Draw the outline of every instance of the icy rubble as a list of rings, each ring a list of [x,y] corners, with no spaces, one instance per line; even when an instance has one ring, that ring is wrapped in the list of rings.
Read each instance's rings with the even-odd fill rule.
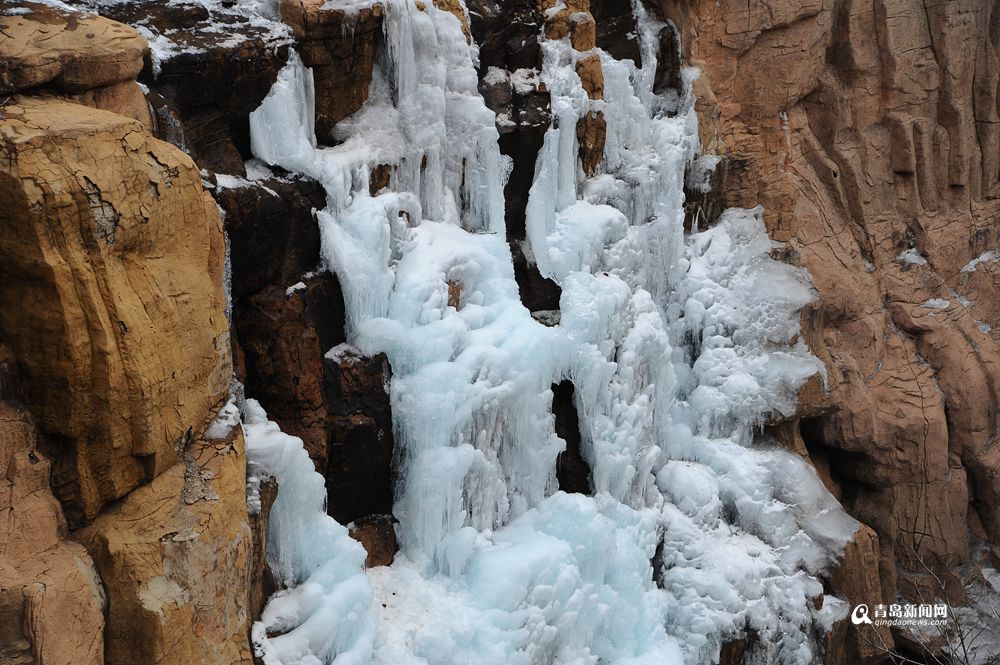
[[[388,58],[378,62],[367,106],[337,127],[337,147],[318,148],[314,139],[312,76],[294,54],[251,122],[254,155],[267,163],[311,176],[326,186],[329,207],[319,213],[324,267],[336,273],[345,293],[350,343],[366,353],[386,352],[393,367],[391,396],[399,449],[397,499],[401,553],[394,566],[361,573],[363,554],[323,511],[321,484],[297,439],[284,436],[252,402],[245,425],[252,468],[277,476],[281,488],[268,542],[279,577],[290,589],[270,600],[254,638],[268,664],[363,663],[369,654],[376,663],[712,663],[724,641],[753,629],[769,662],[808,663],[816,657],[814,634],[829,626],[842,602],[831,597],[826,614],[814,610],[822,573],[857,528],[803,460],[783,451],[753,445],[753,429],[771,413],[791,414],[798,386],[823,367],[798,339],[798,310],[813,297],[804,272],[774,261],[759,211],[729,210],[714,227],[684,238],[683,187],[686,167],[697,156],[697,122],[689,92],[667,101],[652,94],[658,25],[643,15],[644,70],[604,55],[605,101],[589,101],[574,70],[574,53],[566,42],[546,42],[543,80],[551,91],[554,122],[539,155],[528,209],[527,234],[540,270],[563,287],[559,326],[543,327],[520,303],[503,222],[503,189],[510,163],[498,152],[495,119],[477,92],[476,55],[451,14],[403,0],[384,0]],[[558,492],[554,462],[565,444],[554,432],[551,383],[572,379],[586,458],[593,472],[594,497]],[[604,172],[587,180],[577,164],[576,120],[599,106],[609,120]],[[369,196],[369,170],[379,163],[399,163],[388,190]],[[459,306],[449,304],[449,283],[459,286]]]

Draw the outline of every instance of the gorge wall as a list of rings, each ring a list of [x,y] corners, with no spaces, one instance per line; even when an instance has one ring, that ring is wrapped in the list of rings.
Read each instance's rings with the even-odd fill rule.
[[[357,350],[342,278],[325,268],[318,213],[332,204],[323,182],[255,160],[251,120],[295,52],[313,72],[315,137],[320,148],[352,141],[364,105],[385,86],[400,3],[300,0],[185,3],[80,1],[63,6],[0,1],[0,224],[0,663],[275,663],[252,628],[272,592],[291,583],[267,564],[269,512],[282,484],[252,476],[248,493],[246,441],[233,411],[253,396],[267,414],[246,418],[248,438],[270,419],[301,442],[326,485],[326,510],[364,545],[375,585],[400,583],[378,572],[396,557],[401,435],[389,388],[396,373],[388,355]],[[566,45],[587,104],[572,130],[581,179],[607,174],[614,143],[614,73],[606,63],[657,59],[651,89],[677,110],[690,84],[701,148],[686,177],[686,232],[713,228],[724,208],[762,206],[774,260],[809,271],[816,298],[801,311],[801,337],[826,370],[803,384],[793,414],[770,413],[753,432],[762,447],[775,441],[813,466],[829,491],[861,526],[821,580],[829,596],[855,603],[937,602],[974,607],[1000,560],[1000,448],[997,444],[1000,358],[1000,133],[1000,6],[981,0],[808,1],[427,0],[419,11],[453,15],[452,37],[478,45],[477,89],[496,118],[497,146],[511,168],[503,192],[505,238],[521,301],[536,321],[558,328],[564,286],[529,240],[529,203],[547,133],[560,122],[559,94],[542,75],[555,44]],[[549,412],[562,442],[554,488],[585,496],[595,493],[595,472],[581,432],[589,411],[570,377],[553,376]],[[941,641],[901,631],[855,629],[842,613],[817,639],[816,662],[884,662],[893,650],[919,659],[947,647]],[[709,661],[735,663],[770,657],[749,625],[705,647]],[[371,197],[394,191],[419,165],[386,159],[358,174]],[[461,279],[447,279],[442,305],[460,311],[469,301]],[[272,618],[267,638],[294,633],[294,620]],[[662,539],[649,571],[663,576]],[[647,26],[655,26],[659,49],[648,51]],[[556,654],[536,654],[536,662],[558,662]]]

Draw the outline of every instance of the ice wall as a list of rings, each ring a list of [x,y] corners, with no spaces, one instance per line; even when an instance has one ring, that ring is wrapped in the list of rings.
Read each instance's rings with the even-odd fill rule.
[[[312,129],[312,75],[294,55],[251,122],[254,153],[266,162],[316,178],[327,188],[329,206],[319,213],[324,267],[336,273],[345,291],[350,342],[366,353],[386,352],[394,369],[391,396],[399,453],[396,505],[402,553],[394,565],[360,575],[361,555],[321,510],[317,478],[300,448],[283,439],[281,462],[259,462],[283,474],[280,516],[269,538],[282,578],[294,588],[269,602],[263,622],[288,633],[260,643],[272,663],[363,662],[369,653],[376,663],[708,663],[717,658],[722,642],[750,630],[759,634],[768,662],[809,663],[816,657],[816,598],[824,592],[817,578],[856,529],[807,464],[792,454],[754,444],[753,430],[769,413],[791,414],[798,386],[822,367],[797,338],[799,309],[812,298],[807,274],[769,259],[771,247],[759,211],[731,210],[712,228],[686,237],[682,228],[684,171],[697,154],[697,122],[689,89],[669,100],[652,95],[658,24],[642,14],[644,70],[601,53],[606,99],[589,101],[574,70],[576,54],[565,41],[544,41],[544,80],[551,91],[554,122],[540,152],[527,212],[527,236],[540,270],[563,288],[559,326],[543,327],[521,306],[504,228],[502,191],[510,165],[498,152],[495,119],[477,92],[476,47],[468,44],[454,15],[405,0],[384,0],[386,51],[377,63],[368,104],[337,127],[337,147],[317,148]],[[558,492],[555,459],[566,444],[554,434],[550,385],[564,379],[573,380],[585,455],[593,473],[593,497]],[[603,173],[586,179],[577,162],[576,120],[599,106],[609,121]],[[247,426],[251,459],[265,459],[266,440],[282,436],[252,407]],[[379,163],[398,164],[387,191],[369,196],[368,173]],[[459,288],[459,304],[449,304],[449,283]]]

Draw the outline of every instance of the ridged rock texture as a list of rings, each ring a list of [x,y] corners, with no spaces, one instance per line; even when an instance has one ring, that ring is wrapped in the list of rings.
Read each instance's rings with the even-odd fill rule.
[[[225,244],[219,211],[189,155],[152,136],[149,109],[134,76],[143,68],[147,42],[134,29],[111,20],[24,3],[17,12],[0,17],[5,37],[0,42],[0,211],[0,521],[0,662],[54,665],[117,663],[248,663],[253,577],[261,577],[261,546],[255,546],[247,511],[244,445],[238,430],[211,442],[201,435],[229,394],[232,366],[224,284]],[[258,530],[266,530],[266,515],[254,521]]]
[[[49,485],[50,462],[38,449],[37,433],[26,411],[0,400],[0,663],[18,665],[31,663],[89,665],[104,664],[104,642],[102,637],[105,601],[104,591],[89,554],[83,546],[69,539],[65,519]]]
[[[202,433],[229,391],[231,368],[284,431],[301,437],[328,485],[329,509],[369,551],[369,566],[391,564],[396,548],[392,511],[392,417],[385,388],[392,375],[384,356],[366,359],[345,344],[341,286],[319,268],[319,235],[312,211],[326,204],[319,184],[299,179],[235,180],[251,156],[248,116],[269,91],[292,43],[235,22],[225,43],[206,28],[216,19],[208,7],[141,0],[101,6],[114,20],[23,2],[0,20],[0,664],[250,663],[248,628],[275,585],[263,560],[268,508],[281,488],[265,485],[260,516],[246,514],[243,439],[237,431],[210,441]],[[711,176],[712,192],[689,192],[689,222],[710,225],[724,206],[762,206],[772,239],[785,243],[780,259],[808,268],[819,297],[803,315],[803,334],[827,373],[803,388],[796,417],[768,424],[765,432],[810,460],[849,513],[864,522],[830,576],[829,587],[852,604],[942,597],[961,604],[967,575],[984,551],[1000,559],[1000,283],[1000,49],[1000,6],[980,0],[884,0],[642,0],[649,11],[674,23],[662,33],[655,89],[679,88],[682,62],[701,70],[694,84],[703,153],[724,158]],[[539,148],[551,121],[549,93],[540,79],[542,39],[569,39],[593,109],[576,127],[582,171],[599,174],[607,130],[599,49],[642,64],[636,24],[626,0],[465,0],[416,0],[451,12],[480,47],[480,90],[497,117],[501,151],[514,162],[505,194],[507,229],[523,303],[544,322],[558,322],[559,286],[541,276],[525,243],[525,209]],[[326,0],[276,2],[303,61],[315,71],[317,139],[334,144],[337,124],[365,104],[383,37],[383,6],[372,0],[354,17]],[[875,662],[901,635],[864,636],[841,621],[826,638],[826,662]],[[560,462],[560,485],[568,491],[590,493],[589,470],[570,447]],[[145,39],[123,22],[173,34],[183,51],[164,61],[151,59]],[[572,383],[555,384],[557,428],[570,443],[577,428]],[[221,207],[232,247],[232,340],[222,282],[225,251]],[[726,645],[721,662],[735,663],[752,650],[749,637]],[[372,193],[391,182],[396,164],[373,169]]]
[[[993,3],[967,1],[934,3],[906,0],[872,3],[833,0],[745,2],[708,0],[680,3],[663,0],[658,9],[680,28],[685,59],[702,71],[696,85],[703,149],[725,157],[724,203],[737,206],[763,205],[772,238],[787,243],[785,257],[809,270],[820,298],[803,320],[810,348],[827,364],[827,389],[802,400],[798,437],[848,511],[878,533],[883,597],[963,597],[957,567],[970,560],[970,544],[1000,541],[1000,446],[996,446],[1000,400],[1000,312],[997,305],[1000,268],[991,252],[998,247],[1000,143],[997,96],[999,8]]]
[[[173,466],[190,437],[203,429],[212,411],[227,395],[231,371],[222,277],[224,248],[218,212],[191,160],[174,147],[153,139],[138,121],[54,99],[24,97],[5,106],[0,135],[4,169],[0,174],[0,207],[9,212],[0,246],[0,335],[16,356],[29,387],[27,398],[39,427],[52,439],[55,489],[73,526],[95,518],[102,507]]]
[[[226,665],[251,662],[248,640],[252,541],[245,497],[245,457],[242,433],[237,429],[222,440],[200,440],[188,446],[182,463],[169,468],[75,535],[90,551],[106,587],[108,602],[105,655],[107,665],[142,663],[185,665],[198,662]]]

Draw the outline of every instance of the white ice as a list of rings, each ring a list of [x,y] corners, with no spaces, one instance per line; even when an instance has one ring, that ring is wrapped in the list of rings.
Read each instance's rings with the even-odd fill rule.
[[[689,85],[696,72],[685,71],[686,89],[666,100],[652,94],[659,26],[636,1],[644,55],[642,71],[602,53],[606,99],[589,101],[573,68],[578,56],[565,41],[543,41],[544,71],[519,78],[540,77],[552,94],[553,123],[539,155],[527,213],[528,244],[540,270],[563,288],[558,326],[544,327],[521,305],[503,222],[503,190],[510,164],[498,151],[495,118],[477,93],[476,47],[467,43],[454,16],[427,3],[424,12],[407,0],[384,0],[386,57],[378,59],[367,105],[335,129],[336,147],[320,147],[313,128],[313,76],[294,55],[251,122],[254,154],[270,164],[313,177],[326,187],[329,206],[319,213],[324,268],[336,273],[344,291],[350,344],[366,354],[385,352],[392,366],[391,398],[398,457],[396,503],[401,552],[393,566],[361,573],[363,554],[323,512],[321,482],[297,440],[283,435],[253,406],[246,428],[251,459],[278,479],[280,504],[268,544],[285,590],[273,599],[255,633],[269,664],[353,663],[369,654],[375,663],[653,664],[713,662],[723,642],[753,630],[762,636],[762,662],[809,663],[817,656],[817,635],[842,617],[835,598],[825,613],[815,611],[823,573],[857,529],[803,459],[755,440],[756,426],[772,415],[791,416],[798,387],[823,368],[799,339],[798,312],[813,296],[805,271],[774,261],[761,210],[731,210],[707,230],[684,237],[684,173],[698,156],[697,125]],[[559,492],[554,465],[565,444],[554,432],[551,384],[573,381],[584,455],[592,470],[593,497]],[[609,135],[601,174],[587,179],[578,163],[575,122],[590,111],[604,111]],[[388,190],[369,196],[368,173],[382,162],[396,164]],[[449,284],[458,287],[459,303],[449,302]],[[286,633],[266,640],[266,626]]]

